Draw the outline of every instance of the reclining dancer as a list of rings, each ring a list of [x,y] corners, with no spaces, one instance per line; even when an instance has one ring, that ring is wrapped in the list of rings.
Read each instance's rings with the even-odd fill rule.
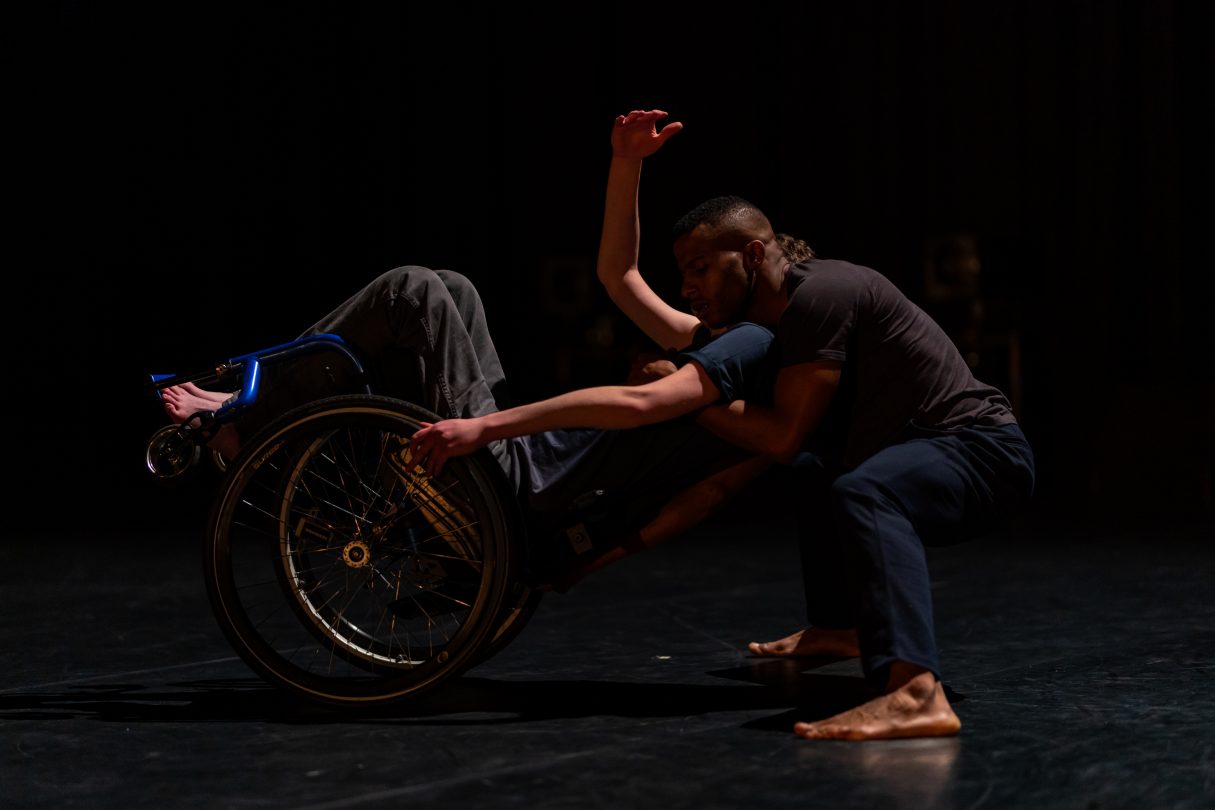
[[[764,380],[764,361],[772,332],[753,324],[742,324],[658,364],[667,373],[682,365],[681,374],[649,374],[651,382],[627,387],[629,406],[598,420],[572,419],[581,429],[555,429],[488,444],[515,489],[527,514],[555,522],[588,492],[607,490],[632,509],[636,526],[618,545],[561,573],[547,585],[561,591],[595,569],[688,530],[766,468],[769,462],[721,440],[685,416],[711,402],[770,387]],[[383,273],[301,335],[339,334],[361,356],[374,391],[418,404],[444,417],[493,414],[508,403],[505,375],[491,339],[482,302],[472,282],[457,272],[407,265]],[[335,372],[314,356],[265,369],[261,396],[247,414],[219,428],[209,444],[231,460],[239,450],[241,439],[295,405],[338,392],[345,381],[332,379]],[[166,412],[176,424],[221,405],[230,395],[186,383],[161,391]]]

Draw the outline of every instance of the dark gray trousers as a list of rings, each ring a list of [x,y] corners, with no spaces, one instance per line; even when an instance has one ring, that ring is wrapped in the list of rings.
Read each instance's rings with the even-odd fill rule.
[[[300,337],[330,332],[339,336],[359,355],[373,392],[413,402],[445,418],[478,416],[508,407],[505,375],[487,326],[483,305],[476,289],[467,278],[454,271],[411,265],[390,269],[363,287],[308,329]],[[238,422],[238,432],[249,433],[290,407],[351,388],[353,382],[348,365],[326,352],[266,370],[265,393],[250,415]],[[515,465],[506,442],[494,442],[489,447],[509,478]]]

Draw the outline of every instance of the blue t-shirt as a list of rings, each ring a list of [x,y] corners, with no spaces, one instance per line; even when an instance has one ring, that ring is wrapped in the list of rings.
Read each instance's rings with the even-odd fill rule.
[[[692,347],[675,355],[677,366],[690,361],[699,364],[719,392],[719,404],[739,399],[770,404],[777,368],[775,355],[769,351],[774,338],[773,331],[754,323],[743,322],[730,327],[725,332],[699,345],[695,342]]]

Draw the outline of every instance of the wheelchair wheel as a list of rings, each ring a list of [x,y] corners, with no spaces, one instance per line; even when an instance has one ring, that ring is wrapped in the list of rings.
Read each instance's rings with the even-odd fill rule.
[[[495,622],[493,631],[477,655],[475,663],[480,663],[489,660],[515,639],[536,611],[544,592],[529,588],[521,583],[515,583],[512,588],[511,596],[505,601]]]
[[[313,700],[344,707],[375,707],[424,692],[482,660],[509,609],[517,557],[518,518],[503,474],[487,451],[447,462],[441,476],[432,479],[408,457],[408,440],[420,423],[439,417],[396,399],[361,395],[335,397],[311,403],[280,418],[246,446],[227,472],[227,482],[211,511],[204,557],[204,571],[214,612],[225,634],[246,663],[266,679]]]

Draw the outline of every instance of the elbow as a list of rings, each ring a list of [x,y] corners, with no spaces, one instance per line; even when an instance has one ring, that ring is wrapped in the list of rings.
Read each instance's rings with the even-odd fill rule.
[[[802,451],[802,442],[801,437],[786,435],[778,438],[766,450],[765,455],[774,461],[783,465],[791,464]]]
[[[626,427],[631,428],[649,425],[663,420],[663,416],[655,401],[644,396],[630,396],[628,403],[629,407],[625,410],[624,417],[627,423]]]
[[[597,263],[596,274],[599,281],[613,300],[617,300],[618,295],[622,293],[627,284],[626,280],[630,275],[638,273],[636,264],[620,265],[601,260]]]
[[[624,406],[621,412],[621,417],[625,428],[639,427],[658,423],[682,415],[684,411],[656,395],[646,386],[638,386],[624,389]]]
[[[618,276],[613,276],[601,269],[597,274],[601,286],[607,294],[610,300],[617,306],[621,306],[622,295],[624,286],[623,279]]]
[[[817,420],[808,422],[786,419],[773,426],[775,428],[770,435],[770,446],[766,455],[773,460],[781,464],[786,465],[793,463],[804,450],[808,440],[816,434],[818,426]]]
[[[797,451],[784,448],[770,450],[766,455],[769,458],[782,465],[790,465],[798,455]]]
[[[597,262],[596,271],[596,275],[600,283],[610,292],[614,292],[616,288],[623,284],[623,279],[628,269],[613,264],[611,261],[601,259]]]

